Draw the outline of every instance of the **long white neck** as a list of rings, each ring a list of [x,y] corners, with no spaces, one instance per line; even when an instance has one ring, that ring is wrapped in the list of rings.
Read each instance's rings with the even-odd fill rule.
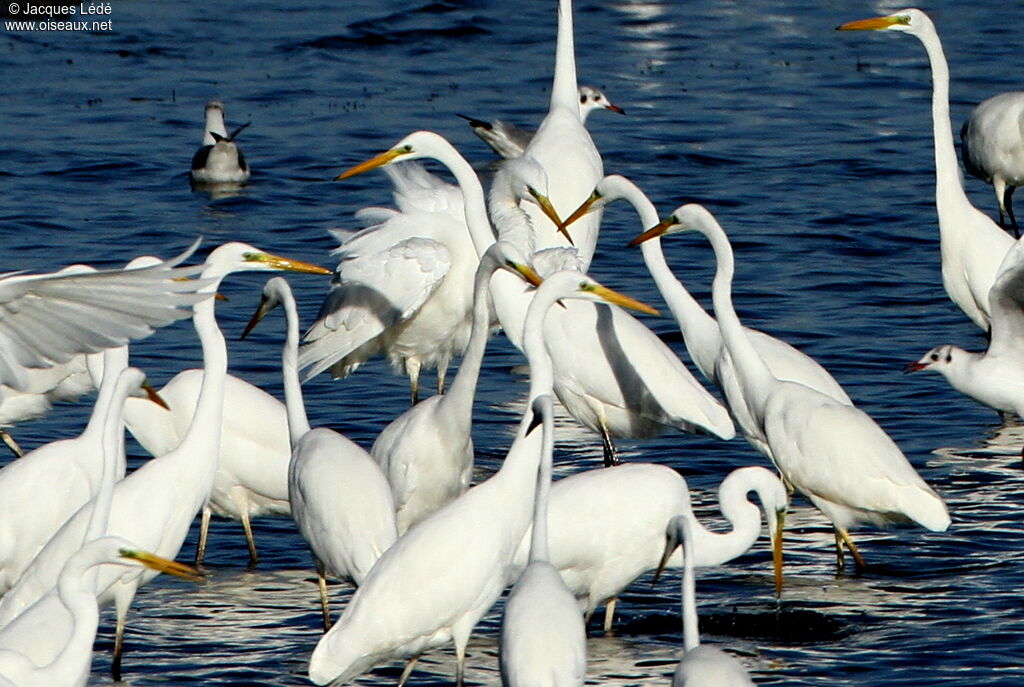
[[[963,187],[963,181],[955,149],[950,117],[949,92],[950,79],[948,66],[940,39],[930,19],[924,18],[927,23],[916,35],[924,46],[930,62],[933,85],[932,108],[934,148],[936,171],[936,200],[941,217],[945,206],[952,204],[959,205],[970,204]]]
[[[471,417],[472,407],[489,336],[491,317],[489,285],[491,277],[499,267],[497,261],[484,259],[476,273],[474,283],[473,319],[469,341],[456,375],[440,402],[439,407],[458,414],[459,417]]]
[[[533,516],[533,523],[529,557],[529,561],[549,561],[548,507],[553,467],[554,427],[553,416],[553,398],[549,395],[544,395],[537,398],[532,405],[533,412],[541,415],[542,429],[542,445],[540,461],[538,467]]]
[[[580,117],[579,99],[575,59],[573,18],[571,0],[559,0],[558,7],[558,26],[556,40],[555,68],[550,105],[550,109],[563,108],[573,111]]]
[[[116,395],[116,389],[120,375],[128,366],[129,353],[127,346],[111,349],[106,349],[103,353],[86,356],[86,366],[95,385],[99,378],[97,398],[94,403],[93,411],[82,436],[91,438],[89,443],[93,445],[102,445],[104,429]],[[116,479],[123,477],[125,470],[124,455],[114,466],[118,471]],[[123,405],[123,397],[120,403]]]
[[[680,327],[689,355],[705,377],[718,382],[714,364],[721,345],[721,337],[717,323],[712,315],[706,311],[675,276],[665,258],[659,236],[641,244],[642,257],[658,289]],[[614,183],[611,195],[625,199],[634,207],[645,230],[655,226],[660,220],[653,204],[640,188],[625,178],[608,177],[605,182]]]
[[[775,379],[766,364],[754,348],[734,308],[732,297],[732,282],[735,270],[733,250],[725,232],[710,213],[703,209],[703,219],[698,225],[698,230],[708,238],[715,254],[717,266],[712,289],[713,306],[723,340],[739,376],[744,398],[759,422],[762,417],[762,410],[767,398],[767,390]]]
[[[688,652],[699,646],[699,637],[698,616],[696,604],[694,563],[696,555],[695,551],[692,519],[688,517],[679,518],[680,526],[683,531],[683,570],[681,588],[684,650]]]
[[[431,152],[425,155],[445,164],[455,178],[463,193],[465,218],[478,258],[482,256],[494,241],[495,237],[488,218],[486,202],[482,184],[472,167],[458,151],[443,137],[433,134],[434,143],[430,145]]]
[[[286,282],[279,292],[285,312],[287,325],[285,341],[281,356],[283,381],[290,440],[293,449],[299,439],[311,429],[306,411],[298,371],[299,323],[296,303],[292,292]]]

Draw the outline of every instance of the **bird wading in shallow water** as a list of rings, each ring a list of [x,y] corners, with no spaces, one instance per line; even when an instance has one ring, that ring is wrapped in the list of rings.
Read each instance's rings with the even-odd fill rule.
[[[933,531],[946,531],[951,521],[943,500],[923,481],[891,438],[864,412],[804,385],[774,377],[739,320],[732,303],[733,251],[725,232],[707,209],[695,203],[681,206],[665,220],[633,240],[639,242],[668,233],[699,232],[710,241],[718,262],[712,292],[715,315],[742,389],[747,411],[761,429],[773,461],[785,481],[805,496],[832,522],[836,536],[837,565],[843,569],[843,546],[849,548],[860,568],[865,565],[847,530],[863,522],[882,526],[896,522],[915,522]]]

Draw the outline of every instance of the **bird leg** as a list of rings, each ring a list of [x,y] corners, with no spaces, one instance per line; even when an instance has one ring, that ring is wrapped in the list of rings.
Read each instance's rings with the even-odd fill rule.
[[[212,511],[208,503],[203,506],[199,536],[194,560],[195,566],[201,566],[204,559],[208,536]]]
[[[419,376],[421,366],[419,362],[408,358],[405,362],[405,369],[410,381],[411,391],[411,405],[417,405],[419,398]]]
[[[325,570],[325,566],[319,559],[314,556],[314,560],[318,578],[318,583],[322,612],[323,627],[325,633],[332,627],[329,608],[329,599],[327,593],[327,588]]]
[[[1012,230],[1015,238],[1020,238],[1020,233],[1019,228],[1012,209],[1012,196],[1016,187],[1012,186],[1008,186],[1004,192],[1003,203],[1005,205],[1006,213],[1009,219]]]
[[[444,394],[446,384],[447,364],[439,364],[437,368],[437,393],[440,395]]]
[[[844,544],[854,557],[857,571],[863,570],[867,567],[864,560],[849,534],[845,529],[836,527],[835,532],[837,551],[837,566],[840,573],[844,568],[843,552],[842,550]]]
[[[604,467],[611,467],[620,463],[611,435],[603,420],[601,421],[600,429],[602,440],[604,463]]]
[[[614,619],[614,616],[617,603],[617,597],[614,597],[606,602],[603,629],[606,635],[611,632]]]
[[[408,660],[405,666],[397,684],[397,687],[403,687],[405,683],[411,674],[414,667],[419,659],[419,655],[416,655]]]
[[[121,667],[123,648],[123,639],[125,624],[124,619],[119,612],[117,615],[115,631],[115,642],[113,652],[111,667],[111,674],[113,682],[121,682],[122,678],[121,671]]]
[[[241,520],[246,538],[249,554],[249,563],[248,568],[251,569],[257,565],[259,558],[254,539],[247,504],[240,510],[241,516]]]
[[[457,643],[456,648],[456,672],[455,687],[462,687],[464,681],[465,665],[465,660],[466,656],[465,651],[465,646],[459,646]]]
[[[19,458],[23,456],[24,452],[11,435],[6,430],[0,429],[0,437],[7,446],[11,449],[15,456]]]

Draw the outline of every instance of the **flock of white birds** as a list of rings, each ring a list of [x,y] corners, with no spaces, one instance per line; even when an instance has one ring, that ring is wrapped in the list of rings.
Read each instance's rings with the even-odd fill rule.
[[[761,536],[763,511],[781,592],[783,524],[791,493],[799,492],[834,524],[838,568],[849,551],[859,569],[866,564],[849,533],[856,525],[907,522],[943,532],[952,522],[943,500],[919,476],[899,448],[816,361],[770,334],[744,327],[732,304],[733,252],[725,230],[705,207],[688,203],[662,219],[641,189],[623,176],[608,176],[583,122],[596,108],[623,112],[596,89],[576,86],[571,0],[559,0],[555,69],[549,112],[534,135],[511,125],[468,118],[475,132],[505,158],[487,195],[473,167],[442,136],[421,130],[338,176],[339,180],[381,168],[392,181],[397,208],[368,208],[359,213],[369,227],[343,239],[335,272],[235,242],[216,247],[201,265],[182,267],[196,247],[171,260],[140,256],[122,270],[99,271],[77,265],[49,275],[8,274],[0,278],[0,427],[47,413],[53,403],[98,388],[90,422],[80,436],[23,452],[5,430],[4,439],[20,457],[0,470],[0,685],[85,685],[101,606],[117,607],[112,677],[119,681],[125,620],[136,591],[160,571],[197,579],[196,570],[174,562],[197,515],[202,514],[196,563],[202,562],[212,513],[242,521],[253,565],[259,560],[250,519],[267,514],[290,515],[309,547],[318,573],[324,630],[309,659],[309,677],[315,684],[344,684],[380,664],[404,659],[403,685],[423,652],[453,643],[457,685],[462,683],[467,642],[475,626],[510,585],[500,632],[499,674],[506,685],[583,685],[586,674],[586,626],[595,609],[605,605],[605,629],[612,626],[616,596],[641,575],[668,566],[682,568],[683,652],[673,685],[753,685],[741,663],[724,651],[699,643],[693,568],[721,565],[747,551]],[[939,345],[907,369],[940,371],[956,389],[1003,413],[1024,416],[1024,248],[966,199],[949,116],[949,72],[934,25],[923,11],[910,9],[838,27],[908,32],[923,42],[932,67],[936,190],[944,285],[950,297],[991,339],[984,354]],[[281,361],[285,402],[227,373],[227,349],[213,313],[221,279],[243,269],[333,274],[330,291],[304,340],[289,282],[272,276],[246,334],[279,305],[287,317]],[[718,497],[730,530],[715,533],[695,519],[685,479],[665,465],[618,462],[615,437],[645,438],[673,428],[731,439],[737,431],[776,468],[745,467],[724,477]],[[377,355],[410,380],[413,405],[382,432],[368,451],[331,429],[309,426],[299,373],[344,376]],[[634,239],[701,375],[720,388],[724,403],[707,391],[670,349],[629,311],[654,312],[650,307],[600,285],[586,274],[598,240],[602,207],[620,198],[635,206],[643,231]],[[473,486],[472,410],[488,339],[497,325],[529,362],[530,387],[522,419],[500,470]],[[1024,93],[1005,93],[980,104],[962,130],[965,168],[995,186],[1000,214],[1016,232],[1011,193],[1024,181]],[[128,363],[128,342],[190,315],[203,348],[202,368],[183,371],[157,392]],[[203,146],[192,159],[191,179],[196,187],[244,183],[251,173],[219,101],[208,103]],[[711,243],[717,263],[709,314],[673,274],[661,250],[661,236],[697,232]],[[555,401],[602,439],[605,466],[551,482]],[[357,588],[340,614],[331,615],[326,578],[347,580]],[[126,476],[125,426],[154,458]],[[449,169],[457,184],[445,183],[415,162],[432,159]],[[420,375],[436,369],[438,394],[420,400]],[[445,371],[456,357],[462,361],[446,388]]]

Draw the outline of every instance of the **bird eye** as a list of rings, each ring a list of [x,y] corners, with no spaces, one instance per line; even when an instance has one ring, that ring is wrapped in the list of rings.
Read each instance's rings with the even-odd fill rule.
[[[911,22],[911,17],[908,15],[901,15],[895,18],[896,23],[904,25],[909,25]]]
[[[582,104],[586,103],[587,99],[587,96],[585,95],[581,95],[580,98],[580,103]]]
[[[409,153],[413,152],[413,148],[412,148],[411,144],[407,144],[400,149],[402,153]]]
[[[940,358],[939,357],[937,353],[932,353],[930,357],[930,358],[932,361],[936,361]]]

